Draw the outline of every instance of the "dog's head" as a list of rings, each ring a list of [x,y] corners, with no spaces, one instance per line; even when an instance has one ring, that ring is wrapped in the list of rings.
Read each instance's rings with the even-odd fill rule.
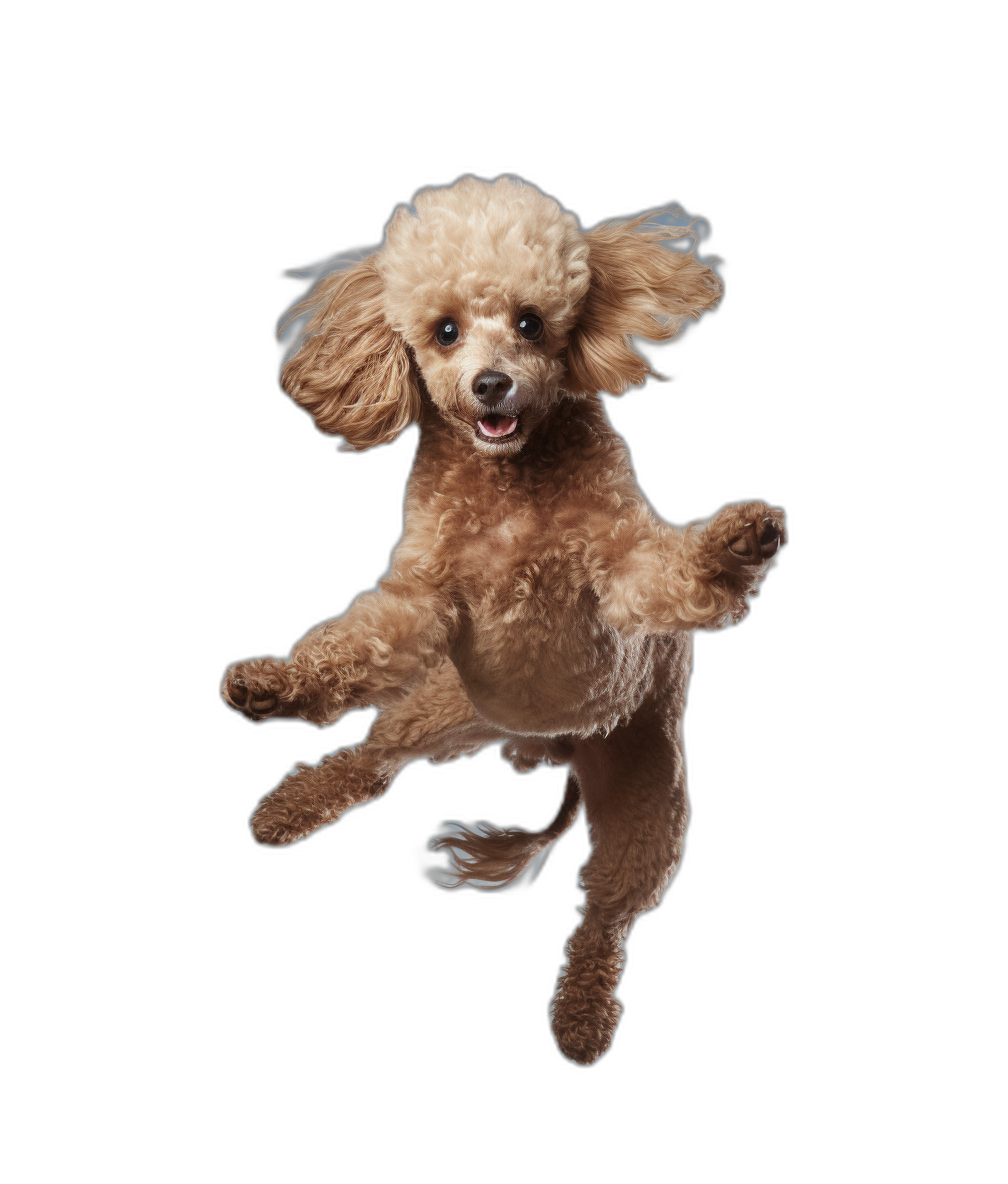
[[[412,208],[400,207],[389,222],[383,247],[356,265],[322,278],[299,309],[312,312],[302,344],[281,373],[284,389],[313,414],[320,429],[341,435],[356,449],[390,440],[421,414],[425,392],[450,428],[481,452],[505,455],[519,453],[558,396],[604,391],[618,395],[653,372],[630,342],[635,335],[657,340],[672,337],[686,320],[715,305],[722,290],[716,274],[691,254],[663,243],[689,233],[688,228],[654,225],[646,216],[581,232],[575,217],[531,186],[508,178],[490,183],[466,177],[449,188],[421,191]]]

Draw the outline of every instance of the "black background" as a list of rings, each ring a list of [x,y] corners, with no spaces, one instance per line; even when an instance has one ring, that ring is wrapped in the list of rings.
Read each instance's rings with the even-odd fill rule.
[[[194,889],[177,917],[190,942],[182,970],[198,1023],[239,1056],[308,1055],[350,1074],[466,1076],[490,1062],[497,1082],[599,1089],[647,1072],[685,1074],[695,1083],[762,1079],[767,1061],[801,1060],[815,1042],[824,973],[809,952],[821,929],[821,891],[810,876],[827,826],[814,796],[826,756],[817,741],[817,687],[810,683],[823,585],[813,566],[828,391],[821,317],[824,244],[818,232],[821,184],[795,140],[762,127],[712,135],[704,150],[615,127],[580,129],[549,150],[522,137],[421,136],[378,144],[369,133],[349,134],[305,157],[266,122],[257,141],[222,136],[183,269],[193,298],[207,311],[203,336],[194,344],[186,411],[209,490],[194,509],[179,615],[195,653],[199,717],[175,728],[167,745],[188,768],[185,798],[198,808],[198,844],[180,843],[175,872]],[[247,829],[252,807],[300,760],[312,762],[365,734],[371,714],[357,713],[324,732],[290,721],[253,727],[219,703],[217,687],[226,665],[238,658],[287,653],[309,627],[338,613],[379,578],[402,529],[402,498],[417,431],[362,456],[340,453],[278,389],[277,320],[305,287],[283,273],[358,246],[377,245],[393,207],[425,185],[445,185],[462,174],[519,174],[577,213],[584,226],[676,201],[712,227],[699,253],[718,256],[727,292],[720,308],[650,359],[674,381],[605,401],[613,424],[629,442],[639,482],[659,513],[676,524],[711,515],[726,503],[756,496],[787,509],[791,541],[741,628],[698,637],[685,725],[691,820],[683,864],[660,908],[636,922],[619,995],[626,1011],[609,1055],[587,1074],[560,1058],[548,1029],[547,1008],[578,906],[577,871],[589,851],[583,818],[554,848],[537,882],[502,893],[443,893],[422,876],[435,861],[424,845],[445,818],[541,827],[558,808],[565,772],[544,770],[519,778],[493,749],[451,765],[407,767],[385,797],[289,851],[258,848]]]

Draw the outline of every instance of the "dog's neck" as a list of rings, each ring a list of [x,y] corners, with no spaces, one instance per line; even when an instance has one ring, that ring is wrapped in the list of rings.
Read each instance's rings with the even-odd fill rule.
[[[442,418],[433,406],[425,407],[420,423],[421,437],[408,487],[407,510],[447,502],[483,507],[490,516],[505,516],[530,498],[541,506],[561,503],[575,497],[587,486],[599,488],[636,487],[625,444],[609,425],[599,395],[561,398],[533,432],[520,454],[500,457],[484,453]]]

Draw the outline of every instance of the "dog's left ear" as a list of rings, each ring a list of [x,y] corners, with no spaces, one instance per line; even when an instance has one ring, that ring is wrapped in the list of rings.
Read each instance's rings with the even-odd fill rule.
[[[370,256],[348,269],[337,271],[323,278],[302,302],[292,310],[292,315],[311,314],[298,349],[283,366],[280,383],[287,393],[310,412],[321,431],[341,435],[356,450],[393,440],[405,427],[418,420],[422,406],[420,386],[407,345],[387,321],[383,307],[383,287],[374,256]]]
[[[695,318],[718,302],[723,288],[714,270],[698,261],[694,254],[664,246],[665,241],[687,235],[689,228],[646,225],[649,214],[630,221],[606,223],[583,235],[589,247],[590,286],[577,323],[568,340],[566,389],[575,394],[603,391],[618,395],[654,374],[646,360],[633,348],[630,338],[637,336],[659,341],[673,337],[689,316]]]

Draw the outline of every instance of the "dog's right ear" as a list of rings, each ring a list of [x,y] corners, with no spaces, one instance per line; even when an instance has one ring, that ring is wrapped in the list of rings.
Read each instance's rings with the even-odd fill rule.
[[[320,280],[305,299],[292,312],[292,317],[311,312],[299,349],[283,366],[280,385],[294,400],[311,412],[320,430],[341,436],[356,450],[393,440],[403,429],[418,419],[421,411],[420,385],[408,347],[400,335],[388,324],[383,311],[382,284],[373,255],[350,268],[334,272]]]
[[[618,395],[631,386],[640,385],[653,372],[645,359],[634,349],[632,339],[637,336],[657,341],[671,339],[689,317],[695,318],[718,302],[722,285],[714,271],[690,253],[668,248],[665,241],[691,236],[692,227],[664,226],[649,222],[652,215],[646,214],[630,220],[607,223],[585,233],[591,281],[577,324],[569,339],[566,389],[573,394],[602,391]]]

